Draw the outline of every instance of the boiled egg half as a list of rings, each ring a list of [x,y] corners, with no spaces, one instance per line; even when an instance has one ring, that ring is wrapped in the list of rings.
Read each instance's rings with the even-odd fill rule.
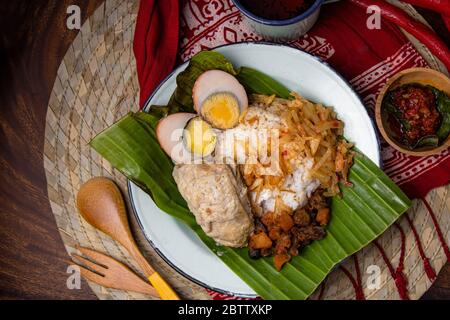
[[[196,81],[193,88],[193,99],[195,111],[200,114],[202,118],[215,128],[220,129],[227,129],[235,127],[238,123],[241,114],[245,111],[248,106],[248,100],[246,92],[244,88],[235,77],[228,73],[220,70],[209,70],[200,75]]]
[[[217,138],[212,126],[196,114],[188,113],[174,113],[160,120],[156,129],[157,139],[162,148],[171,158],[176,163],[192,163],[196,160],[210,155],[214,150]]]

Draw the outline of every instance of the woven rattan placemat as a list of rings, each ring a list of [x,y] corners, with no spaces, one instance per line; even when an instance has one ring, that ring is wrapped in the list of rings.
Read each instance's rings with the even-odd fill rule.
[[[138,1],[106,0],[85,23],[67,52],[59,68],[49,103],[46,122],[44,158],[49,200],[63,241],[68,252],[73,252],[76,245],[94,248],[118,259],[138,270],[132,260],[121,246],[86,223],[78,213],[75,204],[75,196],[81,184],[94,176],[107,176],[116,181],[127,197],[126,179],[87,145],[96,134],[116,121],[128,112],[138,110],[138,86],[132,44],[138,5]],[[357,254],[362,284],[366,298],[377,299],[399,299],[398,291],[388,268],[376,247],[372,243]],[[134,219],[134,215],[130,215],[133,232],[142,251],[155,268],[165,277],[185,299],[210,299],[204,289],[181,276],[167,265],[149,245]],[[404,273],[408,279],[409,298],[417,299],[430,287],[431,282],[427,277],[413,233],[404,216],[399,222],[404,234],[405,251]],[[422,202],[415,201],[408,215],[414,224],[423,245],[423,250],[435,271],[440,271],[446,260],[431,217]],[[432,191],[427,197],[446,240],[450,238],[450,207],[449,186]],[[355,297],[355,291],[349,278],[342,269],[338,268],[327,277],[325,289],[321,293],[321,297],[327,299],[351,299]],[[398,228],[392,227],[377,240],[383,247],[393,266],[397,266],[401,250],[401,234]],[[109,289],[89,283],[96,295],[102,299],[139,299],[150,298],[140,294]],[[381,269],[381,280],[379,288],[371,289],[367,284],[370,275],[367,268],[373,264]],[[341,265],[356,278],[354,258],[350,258]],[[311,298],[318,298],[320,289]],[[430,53],[421,51],[430,59]]]

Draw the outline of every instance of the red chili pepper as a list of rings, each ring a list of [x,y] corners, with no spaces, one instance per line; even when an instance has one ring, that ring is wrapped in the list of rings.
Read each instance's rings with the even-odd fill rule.
[[[420,41],[439,59],[440,59],[450,72],[450,51],[444,42],[431,30],[423,24],[417,21],[412,18],[402,10],[382,0],[348,0],[351,2],[363,8],[367,8],[374,5],[378,7],[383,18],[388,20],[401,27]]]
[[[402,1],[419,7],[426,8],[446,16],[450,16],[450,1],[448,0],[402,0]]]
[[[448,31],[450,32],[450,15],[447,16],[443,15],[441,16]]]

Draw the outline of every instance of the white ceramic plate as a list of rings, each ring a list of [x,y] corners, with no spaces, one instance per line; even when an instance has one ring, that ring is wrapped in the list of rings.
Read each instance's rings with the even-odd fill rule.
[[[345,122],[345,135],[347,139],[355,143],[358,148],[376,163],[380,162],[378,141],[373,124],[357,95],[341,76],[320,60],[300,50],[285,46],[261,43],[240,43],[214,49],[223,54],[232,62],[235,67],[244,66],[252,67],[268,74],[292,90],[298,92],[306,98],[335,108],[339,118]],[[224,293],[240,296],[254,296],[255,292],[237,276],[211,251],[200,240],[189,228],[157,208],[151,198],[138,187],[130,182],[129,191],[135,213],[145,235],[151,244],[165,261],[186,277],[205,287]],[[176,69],[167,79],[163,81],[148,101],[147,105],[165,105],[176,88],[176,75],[186,68],[187,62]]]

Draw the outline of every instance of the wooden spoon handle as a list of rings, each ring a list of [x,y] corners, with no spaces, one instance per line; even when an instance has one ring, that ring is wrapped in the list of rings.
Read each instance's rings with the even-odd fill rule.
[[[148,277],[155,272],[155,271],[151,265],[150,265],[137,247],[137,245],[132,240],[129,242],[133,243],[131,245],[127,246],[130,253],[136,261],[143,271],[145,276]]]

